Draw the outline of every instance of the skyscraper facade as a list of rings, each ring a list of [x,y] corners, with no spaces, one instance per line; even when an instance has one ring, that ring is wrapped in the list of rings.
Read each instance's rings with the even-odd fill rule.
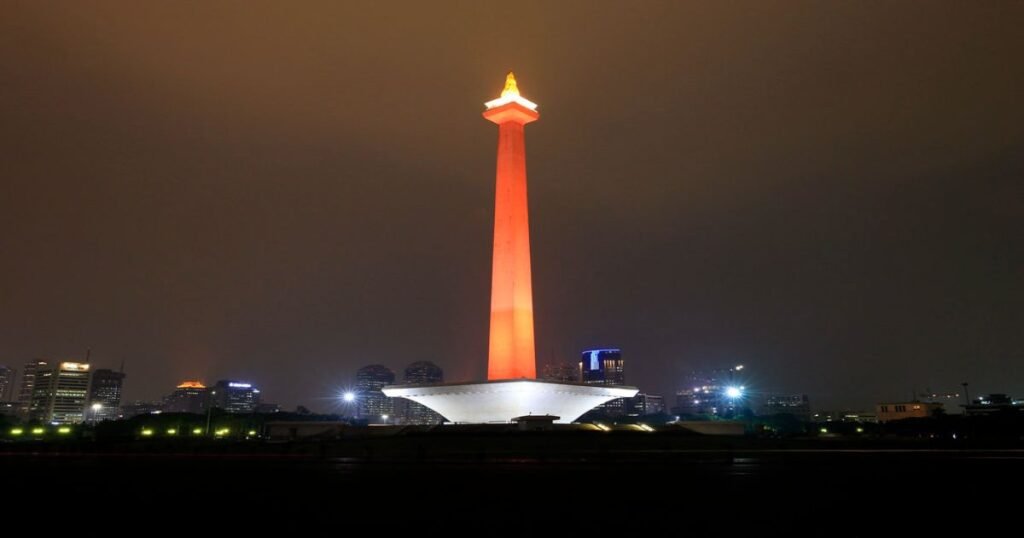
[[[607,348],[583,351],[580,364],[580,378],[584,384],[614,386],[625,386],[624,363],[620,349]],[[618,398],[597,406],[589,415],[595,416],[604,415],[613,417],[627,414],[626,399]]]
[[[90,367],[89,363],[62,362],[55,365],[41,366],[36,370],[29,411],[30,419],[61,424],[82,422],[84,418],[90,379]]]
[[[358,417],[366,420],[370,423],[387,423],[393,413],[393,406],[392,399],[384,395],[381,389],[385,386],[394,384],[395,378],[393,371],[382,365],[377,364],[363,367],[356,372],[356,388],[355,392]]]
[[[642,393],[630,398],[626,399],[626,413],[631,416],[638,416],[657,415],[665,412],[664,397],[660,395],[646,394]]]
[[[620,349],[595,349],[582,352],[580,371],[582,382],[587,384],[606,385],[625,385],[624,364]]]
[[[696,372],[691,375],[689,382],[690,386],[676,391],[676,406],[671,409],[673,413],[679,415],[709,415],[731,417],[744,410],[748,410],[748,402],[743,391],[744,387],[742,379],[743,365],[731,368],[710,370],[710,372]]]
[[[125,374],[108,369],[96,369],[92,374],[87,407],[87,419],[91,422],[117,419],[120,415],[120,409],[122,390]]]
[[[229,413],[254,413],[260,402],[260,390],[248,382],[225,380],[219,380],[213,388],[210,394],[213,407],[221,409]]]
[[[171,413],[188,413],[201,414],[206,413],[210,403],[209,399],[210,397],[209,390],[202,382],[195,380],[189,380],[181,383],[177,386],[174,392],[164,398],[163,403],[163,411]]]
[[[807,394],[766,394],[764,398],[760,413],[764,415],[791,415],[803,421],[809,421],[811,416],[811,410]]]
[[[24,365],[22,375],[17,401],[19,402],[19,415],[24,418],[28,418],[30,414],[30,410],[35,383],[35,378],[37,370],[42,367],[46,367],[49,364],[45,361],[37,359],[29,362]]]
[[[421,425],[438,424],[444,422],[444,417],[425,406],[411,400],[395,398],[393,402],[393,409],[396,415],[400,415],[402,423]],[[431,361],[419,361],[411,364],[405,369],[403,384],[408,385],[438,384],[443,383],[443,370]]]
[[[14,384],[16,372],[15,369],[5,366],[0,366],[0,401],[7,401],[11,400],[12,395],[14,388]]]
[[[571,362],[550,362],[543,365],[541,372],[541,379],[547,381],[551,381],[567,383],[580,383],[580,368],[578,364]]]

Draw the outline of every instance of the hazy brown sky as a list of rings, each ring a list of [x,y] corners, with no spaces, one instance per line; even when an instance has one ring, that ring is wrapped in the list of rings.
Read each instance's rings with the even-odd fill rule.
[[[452,380],[483,378],[485,370],[496,127],[479,117],[485,101],[498,95],[507,69],[515,69],[524,95],[540,104],[541,120],[527,128],[538,359],[573,359],[587,346],[621,346],[630,383],[668,396],[692,369],[747,363],[757,390],[809,393],[815,406],[860,406],[930,388],[1024,394],[1024,240],[1024,31],[1024,4],[1017,2],[322,2],[6,2],[0,7],[0,362],[17,366],[34,357],[81,357],[89,347],[98,367],[127,363],[126,399],[159,398],[185,377],[252,379],[269,400],[327,410],[330,396],[362,365],[381,362],[397,370],[416,360],[434,360]]]

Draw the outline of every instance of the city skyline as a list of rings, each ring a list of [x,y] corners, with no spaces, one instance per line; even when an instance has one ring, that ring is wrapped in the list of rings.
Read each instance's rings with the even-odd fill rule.
[[[113,368],[126,360],[124,402],[160,397],[181,379],[249,379],[286,408],[334,397],[360,366],[433,361],[452,382],[485,378],[494,163],[492,134],[475,113],[481,96],[493,96],[505,68],[513,68],[545,102],[545,120],[531,134],[530,197],[538,364],[576,359],[582,350],[615,346],[628,358],[630,383],[669,399],[692,371],[747,364],[764,391],[808,394],[816,408],[859,408],[905,396],[913,389],[957,390],[964,380],[979,392],[1024,394],[1024,381],[1013,367],[1024,358],[1021,226],[1024,127],[1023,81],[1008,51],[1024,48],[1010,7],[961,13],[901,6],[820,5],[797,11],[781,6],[580,6],[535,4],[530,17],[506,21],[489,6],[471,6],[455,15],[412,4],[398,22],[383,7],[323,5],[323,11],[241,12],[225,6],[13,6],[0,25],[7,76],[0,139],[7,149],[0,281],[7,283],[0,319],[0,363],[18,370],[34,358],[71,362],[93,348],[92,364]]]

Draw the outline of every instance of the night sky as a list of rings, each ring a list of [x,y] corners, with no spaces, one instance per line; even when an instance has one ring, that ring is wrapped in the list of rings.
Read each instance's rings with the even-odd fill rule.
[[[5,2],[0,16],[0,361],[19,369],[30,358],[80,359],[90,347],[95,367],[126,365],[126,400],[158,399],[185,378],[252,380],[264,389],[265,400],[325,411],[359,366],[380,362],[398,371],[414,360],[435,360],[452,381],[485,378],[497,127],[482,118],[483,102],[499,95],[507,70],[514,69],[524,96],[540,104],[541,121],[526,127],[538,361],[575,360],[585,347],[622,347],[630,384],[670,396],[692,370],[746,364],[753,390],[807,393],[816,409],[909,398],[912,390],[1004,392],[1024,397],[1024,44],[1023,3],[685,2],[289,2]]]

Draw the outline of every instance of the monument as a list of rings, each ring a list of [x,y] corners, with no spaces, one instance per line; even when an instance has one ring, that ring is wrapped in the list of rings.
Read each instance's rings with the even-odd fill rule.
[[[488,372],[488,381],[429,385],[388,386],[382,390],[387,396],[407,398],[430,408],[455,423],[507,423],[520,416],[545,415],[557,417],[556,422],[571,422],[593,407],[614,399],[634,396],[638,391],[635,387],[590,385],[536,380],[536,370],[526,174],[525,126],[539,119],[538,105],[520,96],[514,74],[510,72],[500,97],[485,103],[484,118],[498,125],[498,139]]]

